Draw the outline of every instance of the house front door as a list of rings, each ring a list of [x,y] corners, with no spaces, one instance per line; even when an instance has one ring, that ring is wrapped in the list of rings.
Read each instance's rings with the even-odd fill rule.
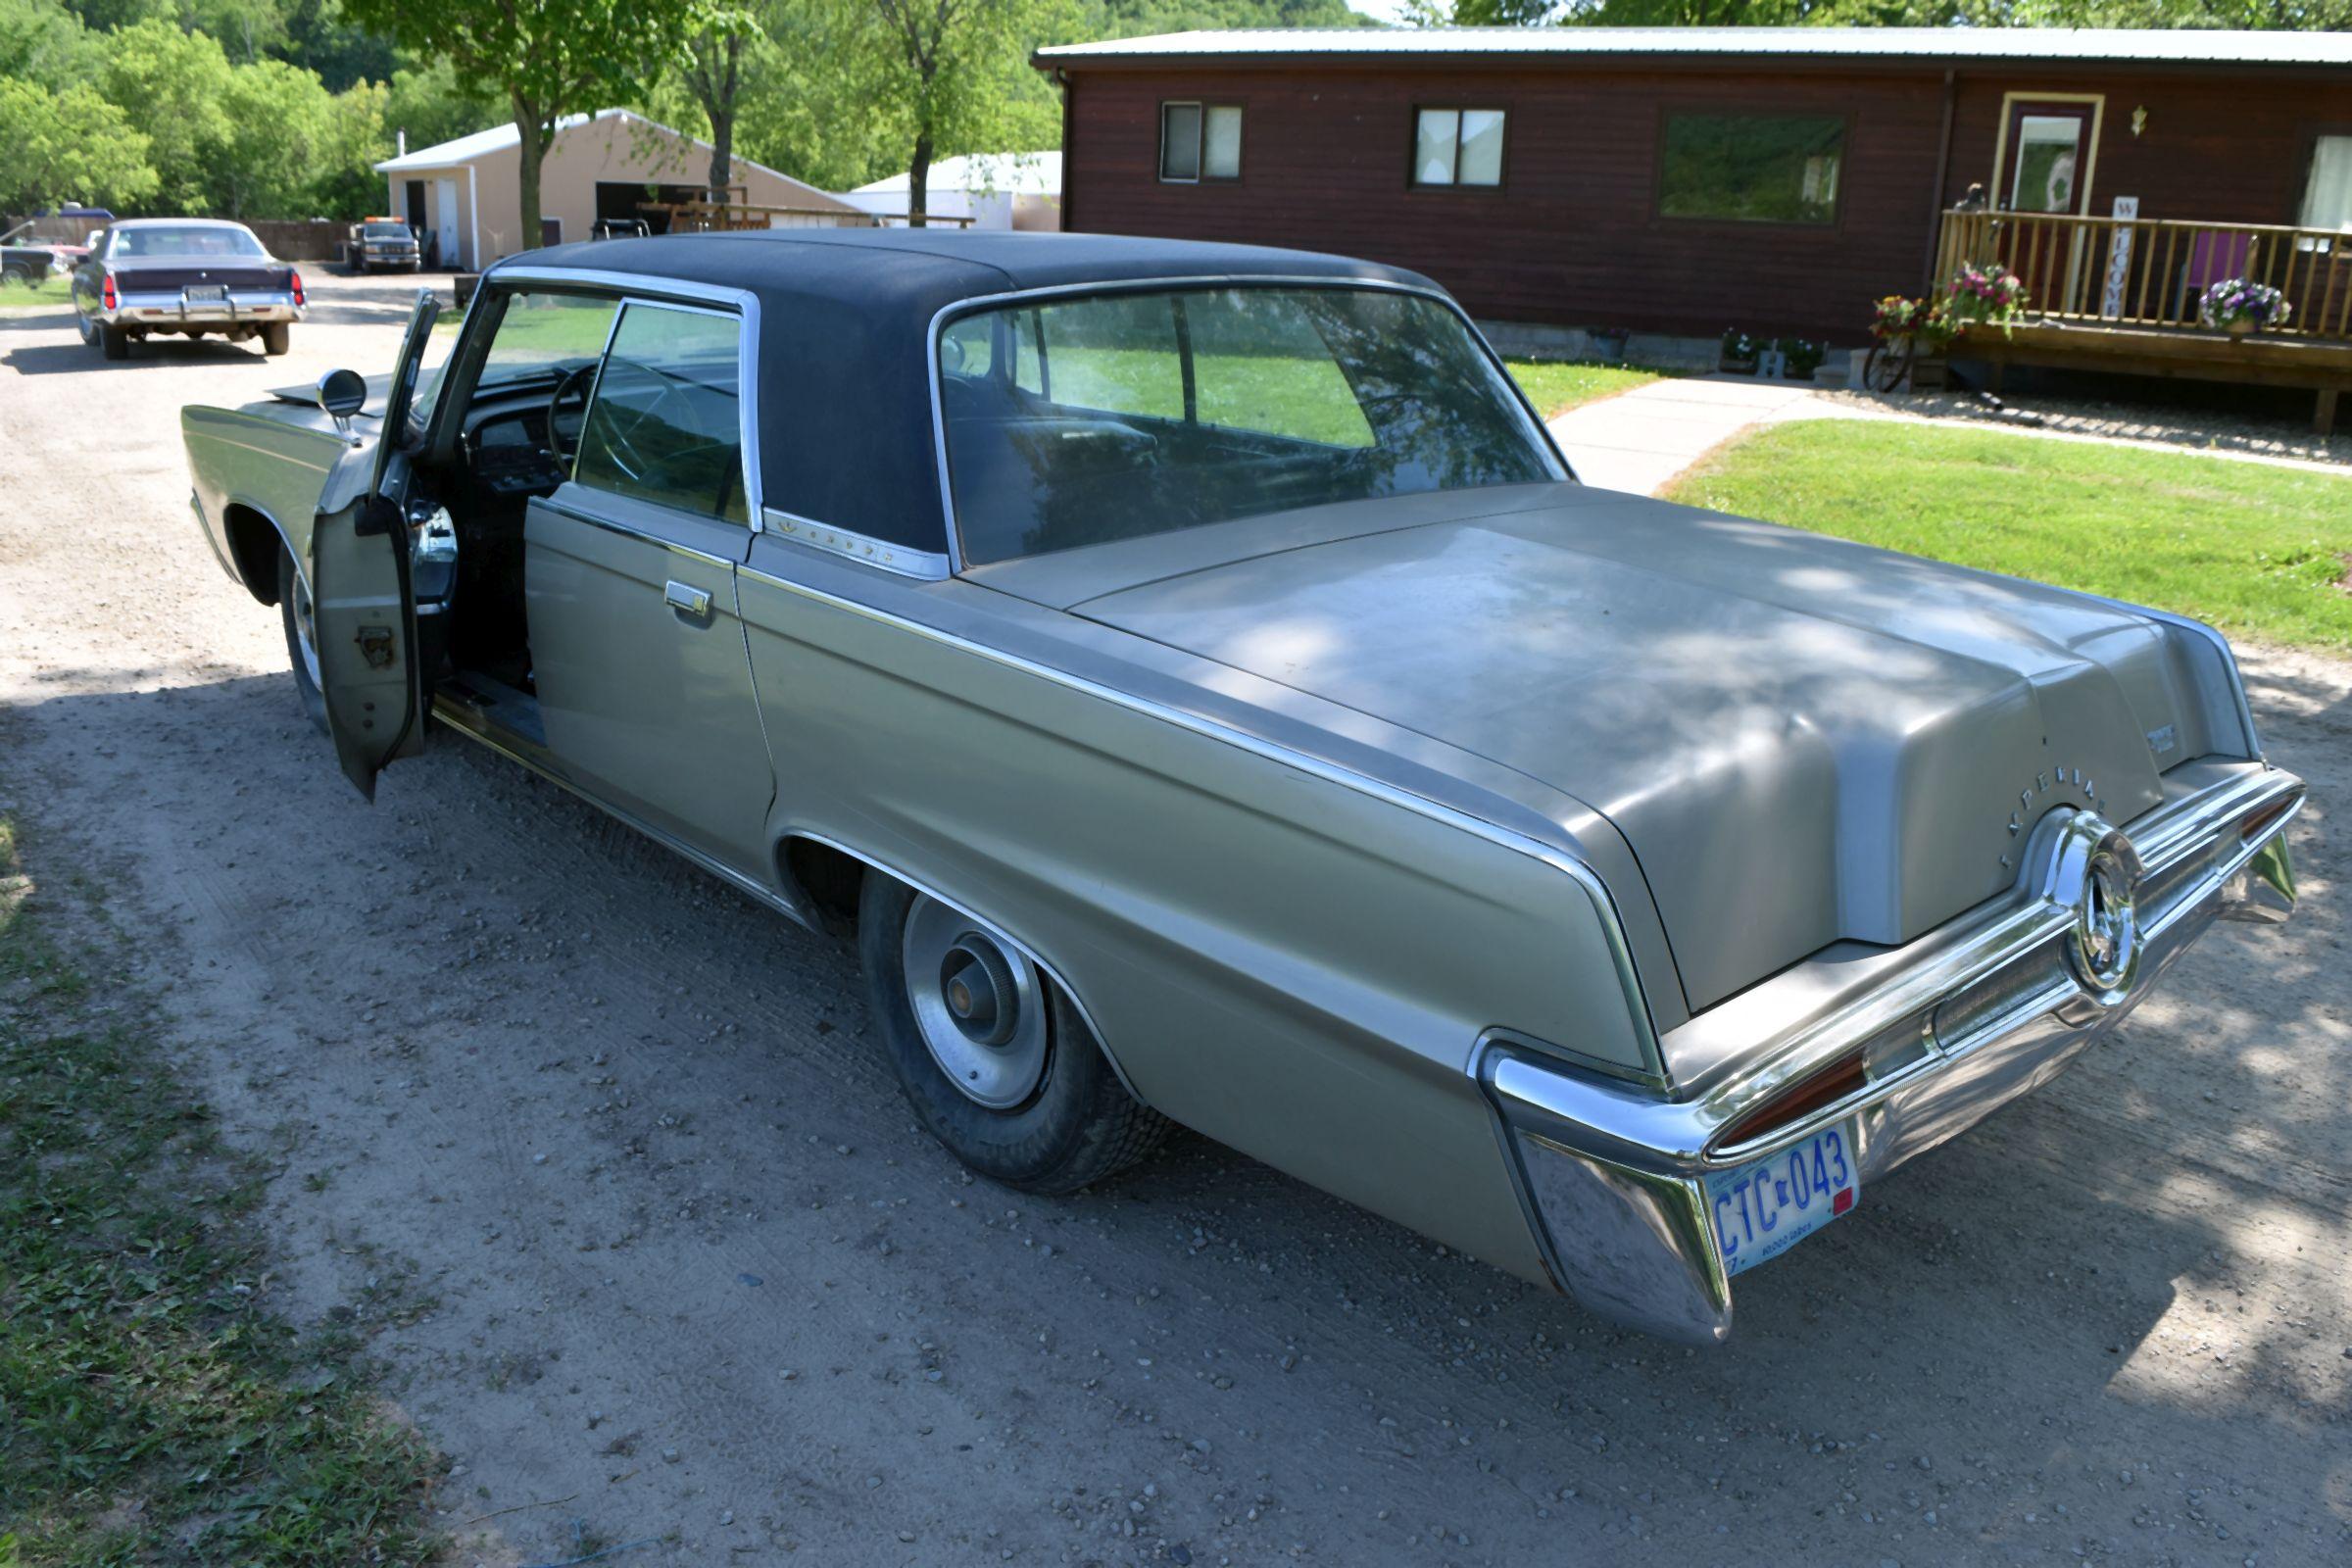
[[[436,181],[436,220],[437,267],[455,268],[461,265],[459,253],[459,215],[457,185],[455,178],[441,178]]]
[[[1998,186],[1998,204],[2005,210],[2022,213],[2082,214],[2088,211],[2093,125],[2098,106],[2094,102],[2017,99],[2010,101],[2004,159]]]

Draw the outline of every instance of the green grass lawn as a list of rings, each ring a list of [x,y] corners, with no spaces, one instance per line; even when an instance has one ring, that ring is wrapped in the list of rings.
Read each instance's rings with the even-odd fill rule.
[[[37,284],[27,285],[13,281],[0,284],[0,312],[24,310],[48,310],[71,303],[72,297],[69,274],[56,271]]]
[[[1992,432],[1818,419],[1763,429],[1730,445],[1677,481],[1670,498],[1931,558],[2049,582],[2188,614],[2259,640],[2332,652],[2352,651],[2352,596],[2343,585],[2352,566],[2352,477],[2198,456]]]
[[[441,1466],[420,1438],[389,1417],[370,1389],[361,1335],[416,1311],[390,1291],[361,1298],[346,1326],[303,1336],[269,1311],[273,1269],[257,1215],[269,1162],[226,1147],[168,1057],[154,1004],[123,972],[131,936],[109,925],[99,893],[69,872],[37,887],[18,864],[12,820],[0,815],[0,1568],[112,1568],[164,1563],[193,1568],[306,1568],[346,1563],[410,1568],[437,1558],[440,1544],[424,1529],[425,1502]]]
[[[1546,420],[1574,407],[1631,390],[1663,377],[1671,372],[1635,366],[1510,359],[1505,362],[1509,370]]]

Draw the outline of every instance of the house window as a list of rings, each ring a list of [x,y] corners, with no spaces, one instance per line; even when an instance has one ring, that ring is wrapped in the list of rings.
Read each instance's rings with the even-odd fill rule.
[[[1671,114],[1664,122],[1658,212],[1668,218],[1825,225],[1835,221],[1845,130],[1842,116]]]
[[[1499,109],[1423,109],[1416,111],[1412,183],[1423,186],[1497,187],[1501,182],[1505,113]]]
[[[2299,220],[2301,226],[2352,233],[2352,135],[2324,135],[2317,139]]]
[[[1195,102],[1169,102],[1162,105],[1162,141],[1160,153],[1160,179],[1170,182],[1236,179],[1240,176],[1243,110],[1234,105],[1204,105]]]

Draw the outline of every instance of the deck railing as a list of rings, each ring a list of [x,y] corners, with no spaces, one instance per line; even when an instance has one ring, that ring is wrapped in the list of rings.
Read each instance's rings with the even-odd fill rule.
[[[1946,279],[1962,261],[1996,262],[2021,276],[2031,297],[2030,316],[2071,322],[2135,327],[2198,327],[2200,299],[2211,283],[2241,276],[2278,288],[2293,309],[2289,321],[2264,335],[2314,341],[2352,342],[2352,233],[2287,226],[1952,209],[1944,214],[1936,275]]]

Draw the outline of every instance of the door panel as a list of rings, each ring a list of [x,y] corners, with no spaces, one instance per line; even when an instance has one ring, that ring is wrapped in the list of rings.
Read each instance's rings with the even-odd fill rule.
[[[320,688],[341,768],[366,798],[373,801],[376,774],[393,760],[421,751],[421,682],[415,655],[416,640],[407,534],[397,503],[378,493],[368,491],[343,511],[317,518],[311,541],[310,580],[319,586],[313,599]]]
[[[400,452],[421,359],[439,310],[436,299],[427,291],[419,293],[388,389],[367,488],[354,502],[333,514],[319,513],[312,529],[308,563],[321,696],[340,763],[351,781],[372,802],[375,776],[390,761],[421,751],[423,705],[408,530],[400,501],[406,487],[407,458]]]
[[[657,828],[763,882],[773,881],[764,829],[774,781],[736,602],[734,570],[750,537],[746,530],[567,484],[549,499],[531,501],[525,519],[525,594],[535,683],[549,748],[574,779]]]

